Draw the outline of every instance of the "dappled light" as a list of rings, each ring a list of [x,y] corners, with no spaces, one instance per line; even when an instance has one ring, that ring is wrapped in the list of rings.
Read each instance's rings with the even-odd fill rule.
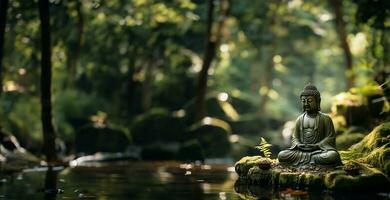
[[[85,0],[0,0],[0,198],[9,199],[229,199],[375,199],[388,198],[390,193],[389,155],[390,85],[389,35],[390,9],[388,0],[267,0],[261,1],[215,0],[198,1],[194,0]]]

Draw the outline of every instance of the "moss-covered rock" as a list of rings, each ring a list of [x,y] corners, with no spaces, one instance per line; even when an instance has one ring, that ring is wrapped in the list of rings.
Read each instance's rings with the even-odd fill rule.
[[[200,160],[198,161],[203,161],[205,158],[202,148],[198,141],[199,140],[189,140],[182,144],[179,149],[178,156],[177,156],[179,160],[188,161],[195,161]]]
[[[260,183],[263,185],[268,185],[272,184],[272,171],[269,169],[263,169],[258,166],[254,166],[248,170],[248,175],[247,175],[249,180],[254,183]]]
[[[323,183],[323,173],[307,172],[280,172],[280,170],[277,170],[275,174],[280,176],[275,180],[275,182],[278,186],[283,187],[298,188],[319,189],[324,188]]]
[[[120,130],[115,129],[107,127],[94,127],[93,125],[89,125],[79,129],[76,133],[75,142],[75,149],[77,153],[93,154],[97,152],[124,152],[130,143],[130,141],[125,133]]]
[[[154,109],[149,112],[136,118],[131,127],[131,134],[135,144],[141,145],[145,145],[150,144],[156,142],[178,142],[182,140],[184,133],[185,128],[181,118],[173,117],[169,111],[162,109]]]
[[[386,100],[384,92],[382,88],[376,83],[372,82],[362,87],[352,88],[348,92],[344,92],[339,94],[334,97],[332,105],[332,113],[334,117],[338,116],[342,116],[345,120],[346,126],[357,125],[364,125],[368,127],[371,125],[374,120],[379,118],[384,119],[388,116],[390,108],[388,100]]]
[[[245,178],[248,174],[249,169],[255,166],[259,166],[260,164],[260,163],[264,162],[264,160],[271,162],[271,164],[275,162],[276,161],[260,156],[247,156],[242,158],[237,162],[235,164],[235,170],[238,174],[241,177]]]
[[[172,146],[179,146],[174,144],[166,146],[168,145],[165,144],[157,143],[153,143],[153,144],[146,145],[142,148],[141,155],[142,159],[145,160],[173,160],[176,158],[177,148],[173,147],[172,149]]]
[[[210,117],[206,117],[198,123],[197,123],[190,127],[189,131],[187,134],[188,140],[194,139],[198,141],[203,151],[206,158],[217,157],[223,157],[229,154],[231,149],[231,145],[229,139],[230,134],[231,130],[230,126],[225,121]]]
[[[390,185],[389,181],[383,173],[377,169],[368,167],[364,164],[360,164],[356,162],[360,169],[359,173],[351,175],[345,169],[341,170],[335,170],[331,171],[324,176],[324,181],[326,188],[333,190],[348,191],[368,191],[373,192],[390,191]]]
[[[270,185],[283,188],[299,188],[313,190],[322,190],[324,189],[344,191],[369,191],[373,192],[390,191],[390,183],[386,176],[380,171],[376,169],[360,163],[357,163],[359,172],[352,175],[345,169],[339,167],[337,168],[326,168],[316,167],[308,169],[300,169],[287,167],[278,165],[275,160],[272,160],[272,168],[268,170],[262,170],[259,166],[262,160],[267,159],[260,156],[255,156],[251,157],[245,157],[243,158],[235,164],[235,170],[240,175],[236,185],[248,185],[259,184],[263,186]],[[379,186],[376,184],[382,184]]]
[[[346,151],[340,151],[340,155],[344,161],[358,160],[359,162],[369,164],[373,166],[378,168],[388,176],[390,176],[390,122],[382,124],[378,126],[370,133],[366,136],[358,143],[354,145]]]

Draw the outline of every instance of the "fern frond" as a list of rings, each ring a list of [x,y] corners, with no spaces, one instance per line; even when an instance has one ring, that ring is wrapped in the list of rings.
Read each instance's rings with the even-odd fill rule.
[[[256,146],[254,147],[257,149],[265,156],[263,157],[270,158],[271,154],[272,154],[269,148],[269,147],[273,146],[267,142],[262,136],[260,139],[260,143]]]

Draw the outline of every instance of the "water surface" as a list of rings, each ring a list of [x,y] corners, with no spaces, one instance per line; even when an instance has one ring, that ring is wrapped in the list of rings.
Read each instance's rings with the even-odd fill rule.
[[[6,176],[1,179],[0,192],[0,199],[26,199],[30,200],[41,199],[97,199],[101,200],[120,199],[137,199],[142,200],[146,199],[193,200],[224,200],[229,199],[233,200],[244,199],[325,199],[329,200],[336,199],[390,199],[386,194],[353,194],[339,193],[337,194],[323,191],[317,192],[307,192],[298,190],[284,189],[261,188],[258,186],[253,186],[246,188],[239,188],[241,193],[237,193],[234,186],[237,176],[233,171],[232,167],[228,165],[208,165],[184,164],[176,162],[135,162],[113,165],[67,168],[63,170],[47,171],[40,169],[27,170],[22,173]]]

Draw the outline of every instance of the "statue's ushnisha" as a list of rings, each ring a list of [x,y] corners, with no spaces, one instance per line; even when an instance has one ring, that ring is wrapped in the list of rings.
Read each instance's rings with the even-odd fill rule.
[[[304,87],[300,97],[304,113],[297,118],[292,136],[292,145],[289,149],[281,151],[278,156],[279,163],[291,165],[300,167],[310,165],[333,166],[341,165],[340,157],[335,147],[335,132],[332,120],[329,116],[320,112],[320,102],[321,100],[320,93],[314,85],[309,84]]]

